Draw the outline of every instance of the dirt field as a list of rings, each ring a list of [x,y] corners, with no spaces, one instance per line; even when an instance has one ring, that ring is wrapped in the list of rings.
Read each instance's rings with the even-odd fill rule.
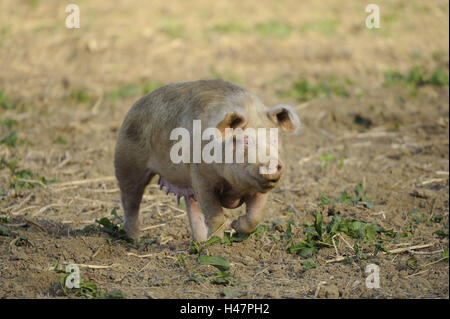
[[[449,3],[445,1],[380,1],[381,29],[367,29],[364,24],[367,15],[364,1],[296,1],[292,0],[230,1],[127,1],[76,1],[81,10],[81,29],[65,28],[65,2],[54,0],[1,0],[0,13],[0,298],[78,298],[81,291],[63,291],[59,280],[67,264],[79,264],[88,297],[111,293],[136,298],[449,298],[448,230],[449,208]],[[166,196],[153,184],[148,187],[141,208],[141,223],[145,242],[138,248],[103,231],[95,220],[105,217],[116,222],[110,212],[115,208],[122,215],[113,168],[113,154],[118,130],[126,113],[137,98],[160,85],[171,82],[219,77],[235,82],[255,93],[269,106],[287,102],[297,108],[303,127],[300,135],[284,137],[287,171],[282,185],[272,193],[260,232],[233,244],[217,243],[205,247],[201,253],[224,257],[231,265],[226,283],[213,284],[218,269],[197,263],[197,254],[190,251],[190,232],[188,218],[173,196]],[[305,222],[313,223],[316,211],[322,213],[324,226],[334,217],[371,223],[393,232],[381,242],[361,242],[346,233],[334,237],[307,258],[286,250],[290,245],[307,239]],[[380,288],[366,288],[367,264],[379,265]],[[367,199],[333,203],[346,190],[351,196],[360,181]],[[229,222],[243,212],[242,208],[226,211]],[[332,262],[338,255],[348,257]]]

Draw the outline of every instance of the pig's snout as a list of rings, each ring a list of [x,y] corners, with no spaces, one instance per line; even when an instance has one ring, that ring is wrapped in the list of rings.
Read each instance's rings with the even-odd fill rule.
[[[266,188],[273,188],[280,179],[283,173],[283,164],[279,161],[271,160],[266,163],[260,166],[260,168],[259,173],[262,178],[263,182],[263,187]]]

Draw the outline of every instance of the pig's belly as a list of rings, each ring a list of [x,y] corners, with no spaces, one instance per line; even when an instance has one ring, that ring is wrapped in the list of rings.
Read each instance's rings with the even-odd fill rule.
[[[181,187],[171,183],[164,179],[164,178],[161,174],[158,181],[161,191],[164,187],[165,189],[166,195],[170,193],[176,194],[177,198],[177,202],[179,206],[180,202],[180,197],[184,197],[186,201],[191,197],[195,199],[194,193],[192,187],[188,186],[189,187]]]
[[[148,165],[149,168],[155,173],[159,175],[158,185],[160,185],[160,189],[164,189],[167,194],[171,193],[176,195],[178,203],[179,203],[181,197],[188,199],[195,196],[191,184],[189,172],[183,164],[163,163],[154,159],[150,159]]]
[[[190,197],[196,200],[193,189],[191,185],[189,170],[183,164],[163,163],[154,159],[149,161],[148,167],[155,173],[159,175],[158,185],[160,185],[160,189],[165,191],[167,195],[170,193],[176,195],[178,204],[180,203],[180,200],[183,196],[187,201]],[[244,202],[245,198],[245,194],[240,194],[229,189],[218,195],[221,205],[226,208],[232,209],[241,206]]]

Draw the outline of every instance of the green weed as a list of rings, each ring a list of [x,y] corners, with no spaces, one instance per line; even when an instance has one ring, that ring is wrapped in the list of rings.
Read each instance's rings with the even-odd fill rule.
[[[88,102],[91,98],[89,94],[84,90],[80,89],[76,89],[78,90],[72,90],[69,95],[69,99],[74,101],[78,103],[83,103]]]
[[[221,33],[242,33],[248,31],[247,27],[242,24],[243,23],[237,22],[225,22],[223,23],[219,23],[213,26],[210,30]]]
[[[320,158],[320,162],[319,171],[321,171],[328,168],[330,164],[334,164],[333,163],[337,164],[338,169],[339,168],[341,168],[344,166],[345,160],[343,157],[337,157],[336,155],[332,154],[321,154],[319,160]]]
[[[63,145],[67,145],[68,141],[63,138],[59,136],[55,139],[54,143]]]
[[[431,75],[427,76],[422,67],[416,66],[409,71],[406,75],[396,71],[391,71],[385,72],[385,81],[384,85],[387,87],[398,86],[398,85],[407,87],[414,88],[427,85],[438,86],[449,86],[449,78],[448,73],[442,69],[437,69],[432,72]]]
[[[163,84],[159,82],[151,80],[148,81],[144,83],[140,86],[141,94],[147,94],[162,86],[163,86]]]
[[[73,297],[81,297],[91,299],[122,299],[126,298],[126,294],[119,290],[114,290],[107,292],[98,288],[96,283],[90,280],[86,281],[80,278],[79,288],[67,288],[66,282],[71,273],[67,273],[64,271],[57,269],[58,265],[55,265],[55,272],[66,274],[58,279],[62,291],[65,296]]]
[[[3,133],[8,130],[9,130],[14,127],[18,125],[18,121],[17,121],[13,119],[8,119],[0,117],[0,121],[1,131]]]
[[[18,170],[18,163],[17,159],[13,159],[7,162],[4,158],[0,158],[0,168],[7,168],[11,171],[10,188],[15,188],[16,190],[23,189],[29,189],[45,185],[56,182],[56,180],[48,180],[44,177],[38,174],[26,169]]]
[[[184,38],[185,35],[184,28],[180,23],[172,22],[166,22],[160,25],[160,30],[172,38]]]
[[[272,21],[266,21],[268,22],[263,22],[256,25],[255,28],[258,33],[263,36],[270,37],[286,37],[290,35],[294,29],[290,24],[280,22]]]
[[[316,268],[319,266],[312,260],[314,259],[308,258],[306,259],[302,262],[302,266],[304,270],[307,270]]]
[[[108,93],[108,97],[111,99],[123,99],[128,98],[135,97],[141,94],[145,95],[162,86],[163,84],[159,82],[150,80],[140,84],[136,85],[132,84],[127,84],[120,87]]]
[[[339,22],[336,20],[331,20],[322,19],[306,23],[302,25],[299,29],[300,32],[316,32],[322,35],[327,36],[331,36],[335,34],[336,32],[336,27],[338,26]]]
[[[134,243],[134,239],[128,238],[123,227],[123,218],[117,214],[117,210],[115,207],[111,212],[112,217],[111,219],[104,217],[100,219],[96,219],[95,221],[98,225],[98,229],[110,235],[114,239],[122,239],[130,243]],[[84,230],[87,231],[89,230]]]
[[[15,106],[9,99],[5,94],[5,93],[0,90],[0,108],[8,110],[14,109],[15,107]]]
[[[36,187],[43,187],[41,186],[46,185],[57,182],[54,180],[48,180],[44,177],[27,169],[21,170],[13,170],[11,174],[12,174],[11,179],[11,183],[10,187],[17,190],[24,189],[32,189]]]
[[[321,194],[320,205],[333,205],[339,203],[354,205],[360,203],[364,204],[367,208],[373,208],[374,206],[373,201],[367,199],[363,187],[362,182],[359,182],[354,190],[356,196],[352,196],[346,191],[342,192],[340,197],[336,200],[331,200],[323,194]]]
[[[211,77],[215,79],[221,79],[229,81],[237,84],[241,84],[241,86],[244,82],[244,80],[239,76],[234,74],[228,73],[221,73],[217,71],[214,67],[211,67],[210,70]]]
[[[280,96],[284,97],[293,98],[301,102],[307,101],[313,99],[317,97],[329,97],[333,95],[345,97],[349,97],[349,93],[343,88],[335,83],[331,79],[324,83],[312,84],[306,79],[299,79],[293,83],[291,89],[285,91],[281,90],[277,92]]]
[[[18,146],[20,141],[15,131],[12,131],[10,132],[4,136],[0,137],[0,144],[4,144],[8,146],[9,147],[13,147],[13,148]]]
[[[387,236],[394,239],[396,233],[390,230],[386,230],[378,226],[374,223],[367,223],[356,220],[343,220],[338,214],[334,215],[331,222],[326,227],[323,223],[323,217],[321,213],[316,213],[314,217],[314,221],[313,225],[304,225],[304,231],[306,239],[296,243],[292,237],[289,241],[285,249],[290,253],[299,255],[304,258],[309,258],[315,254],[320,249],[324,247],[333,247],[333,241],[338,241],[335,235],[342,233],[356,240],[354,251],[359,252],[359,244],[374,244],[374,256],[380,251],[386,251],[381,245],[384,239],[383,236]]]

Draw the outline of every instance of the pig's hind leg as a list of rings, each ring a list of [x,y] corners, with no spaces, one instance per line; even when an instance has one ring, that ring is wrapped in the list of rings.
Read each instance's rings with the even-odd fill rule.
[[[255,229],[264,217],[264,207],[268,197],[268,193],[256,193],[250,196],[246,201],[246,214],[233,221],[231,225],[238,233],[244,234],[248,234],[255,230]]]
[[[139,237],[139,209],[145,188],[155,174],[147,167],[145,161],[140,164],[138,160],[133,161],[130,156],[129,152],[125,153],[126,157],[116,156],[115,168],[116,170],[116,175],[120,189],[121,199],[124,211],[124,229],[128,237],[133,238],[137,244]]]

